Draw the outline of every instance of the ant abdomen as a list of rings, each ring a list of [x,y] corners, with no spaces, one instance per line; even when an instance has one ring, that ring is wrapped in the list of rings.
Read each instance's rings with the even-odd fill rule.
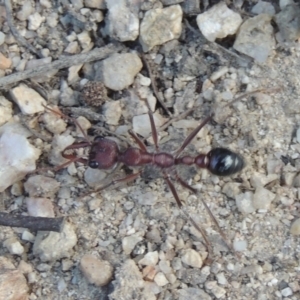
[[[210,151],[206,156],[205,160],[207,160],[206,163],[206,168],[213,174],[219,176],[229,176],[234,174],[242,170],[245,165],[243,158],[239,155],[227,149],[223,148],[215,148]]]

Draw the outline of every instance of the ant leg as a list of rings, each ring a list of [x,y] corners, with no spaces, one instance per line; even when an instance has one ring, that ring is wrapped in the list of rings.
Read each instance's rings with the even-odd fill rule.
[[[146,147],[142,140],[136,135],[136,133],[131,130],[128,131],[128,132],[132,137],[138,145],[141,150],[145,152],[147,152],[147,148]]]
[[[203,198],[201,197],[200,196],[201,202],[202,202],[210,217],[213,221],[217,228],[227,247],[232,253],[236,255],[236,253],[232,245],[228,240],[224,233],[220,227],[217,220],[213,214]],[[198,194],[198,191],[182,180],[176,172],[176,180],[184,187],[188,189],[196,195]]]
[[[139,177],[142,172],[143,171],[139,171],[139,172],[128,175],[122,178],[116,179],[112,181],[107,184],[106,184],[98,189],[87,193],[82,195],[80,198],[83,198],[93,193],[97,193],[96,194],[105,189],[109,187],[117,184],[118,183],[128,183],[135,180],[135,179]]]
[[[185,140],[178,150],[175,152],[174,157],[177,158],[182,152],[186,147],[198,133],[212,118],[212,115],[211,115],[207,117],[190,133],[190,134]]]
[[[165,180],[173,195],[174,199],[175,199],[177,204],[181,210],[185,215],[193,226],[200,232],[206,244],[206,245],[208,252],[208,257],[213,253],[211,245],[204,230],[198,225],[188,213],[183,210],[183,205],[180,199],[179,198],[178,194],[174,185],[167,174],[164,171],[163,174]]]
[[[90,146],[91,144],[91,142],[89,142],[89,139],[87,135],[80,124],[77,120],[64,114],[61,112],[48,107],[44,105],[42,106],[44,106],[46,110],[48,110],[57,115],[61,116],[61,117],[69,120],[73,122],[79,129],[83,135],[85,139],[88,143]]]

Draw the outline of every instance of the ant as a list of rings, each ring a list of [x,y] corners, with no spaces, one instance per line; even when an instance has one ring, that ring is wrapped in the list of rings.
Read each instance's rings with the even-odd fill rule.
[[[60,169],[66,166],[72,162],[80,162],[94,169],[112,169],[118,164],[122,164],[129,167],[142,167],[150,164],[157,167],[161,170],[163,177],[169,188],[178,206],[192,224],[201,234],[205,241],[208,252],[208,257],[212,251],[212,247],[204,231],[183,208],[183,204],[170,177],[170,173],[172,173],[176,181],[185,188],[197,195],[197,190],[184,181],[178,174],[175,167],[180,164],[188,166],[195,165],[200,168],[204,168],[208,170],[213,174],[219,176],[229,176],[241,171],[245,165],[244,160],[240,155],[225,148],[214,148],[206,154],[201,153],[196,156],[181,155],[183,151],[191,142],[198,133],[207,123],[211,121],[214,115],[213,113],[204,119],[187,137],[177,151],[176,150],[173,154],[159,151],[157,130],[155,124],[153,114],[146,100],[151,128],[152,136],[155,148],[155,152],[149,152],[143,141],[131,130],[128,131],[138,147],[129,147],[121,152],[116,142],[110,139],[100,136],[95,137],[94,141],[90,142],[85,132],[77,121],[55,110],[45,107],[50,111],[59,115],[65,118],[71,119],[84,135],[85,142],[76,142],[62,150],[62,156],[69,161],[54,169]],[[98,192],[118,183],[127,183],[136,179],[141,175],[142,170],[136,172],[110,182],[94,192]],[[216,219],[204,200],[200,197],[204,205],[228,248],[235,254],[233,247],[227,240]],[[65,153],[68,151],[86,147],[90,147],[88,158],[79,157],[74,154]],[[242,95],[225,106],[228,106],[246,96]],[[252,92],[246,95],[254,93]]]

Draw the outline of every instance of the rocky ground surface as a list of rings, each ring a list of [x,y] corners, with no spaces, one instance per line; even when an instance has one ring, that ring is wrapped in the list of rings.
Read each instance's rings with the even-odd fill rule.
[[[300,299],[300,293],[300,204],[300,126],[300,49],[299,42],[300,7],[291,1],[202,1],[161,0],[133,1],[74,0],[58,2],[21,0],[12,4],[7,0],[0,10],[2,28],[0,34],[0,85],[3,92],[0,98],[0,171],[1,211],[14,216],[65,217],[61,232],[37,231],[33,225],[26,228],[0,226],[0,299],[248,299]],[[175,182],[173,170],[168,171],[186,211],[205,231],[211,247],[178,207],[159,170],[148,165],[134,182],[117,184],[96,192],[99,188],[139,170],[127,167],[104,170],[93,169],[75,161],[64,168],[52,169],[66,162],[60,152],[76,141],[85,141],[87,148],[76,149],[76,157],[85,157],[95,136],[102,135],[116,142],[122,151],[135,143],[127,131],[132,128],[145,142],[150,152],[154,150],[146,100],[154,114],[161,150],[170,153],[178,149],[186,137],[212,111],[215,117],[196,136],[183,153],[193,155],[207,152],[214,147],[226,147],[244,156],[246,167],[232,177],[217,177],[207,171],[185,166],[178,167],[178,174],[199,192],[195,195]],[[227,239],[222,238],[201,200],[206,201]],[[226,239],[233,248],[228,250]]]

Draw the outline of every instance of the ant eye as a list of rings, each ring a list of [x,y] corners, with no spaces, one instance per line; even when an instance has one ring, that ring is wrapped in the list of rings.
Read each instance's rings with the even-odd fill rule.
[[[96,136],[94,139],[94,141],[99,141],[104,139],[104,137],[102,136]]]
[[[99,165],[97,161],[90,161],[89,163],[89,167],[94,169],[98,168]]]

